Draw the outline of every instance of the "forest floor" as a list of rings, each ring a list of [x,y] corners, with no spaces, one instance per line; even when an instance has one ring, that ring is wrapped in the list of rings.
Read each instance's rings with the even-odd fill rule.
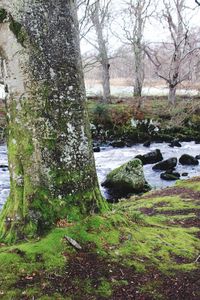
[[[121,200],[118,204],[112,205],[110,211],[101,215],[92,215],[77,223],[68,223],[63,220],[58,221],[56,228],[43,238],[33,241],[27,241],[16,245],[8,246],[1,244],[0,251],[0,299],[5,300],[16,299],[25,300],[38,299],[42,300],[49,299],[55,300],[68,299],[76,300],[111,299],[126,300],[130,299],[143,300],[158,299],[169,300],[200,300],[200,178],[196,177],[187,181],[178,181],[176,186],[161,190],[149,192],[140,197],[133,197],[128,200]],[[66,236],[72,238],[81,245],[81,250],[77,249],[67,241]]]

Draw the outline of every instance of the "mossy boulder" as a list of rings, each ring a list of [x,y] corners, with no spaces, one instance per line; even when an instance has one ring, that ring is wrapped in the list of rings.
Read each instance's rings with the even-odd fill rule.
[[[137,193],[146,192],[144,191],[150,190],[150,187],[147,183],[144,176],[143,167],[141,160],[137,159],[134,159],[130,161],[115,169],[108,174],[105,181],[101,185],[112,190],[116,192],[120,192],[120,195],[124,195],[123,196],[127,195],[131,193]]]

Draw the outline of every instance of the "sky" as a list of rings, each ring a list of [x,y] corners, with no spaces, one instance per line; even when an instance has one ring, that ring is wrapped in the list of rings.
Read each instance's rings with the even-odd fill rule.
[[[149,42],[156,43],[162,42],[167,40],[169,36],[169,31],[168,33],[167,27],[157,21],[156,18],[151,18],[151,20],[147,22],[144,33],[144,39]],[[186,14],[186,18],[190,21],[190,27],[199,27],[200,12],[200,8],[196,6],[195,0],[185,0],[187,8]],[[126,0],[112,0],[112,12],[116,15],[112,23],[112,31],[117,33],[119,35],[123,35],[120,24],[122,20],[120,12]],[[81,42],[81,49],[82,53],[93,52],[94,48],[90,45],[83,39]],[[114,51],[116,49],[122,44],[118,38],[110,36],[110,45]],[[156,4],[156,11],[161,13],[163,5],[162,4],[162,0],[152,0],[152,11]],[[91,32],[88,36],[91,41],[95,41],[95,36]],[[176,0],[170,0],[170,3],[172,3]],[[96,1],[92,0],[90,1]],[[107,1],[103,0],[101,1]]]

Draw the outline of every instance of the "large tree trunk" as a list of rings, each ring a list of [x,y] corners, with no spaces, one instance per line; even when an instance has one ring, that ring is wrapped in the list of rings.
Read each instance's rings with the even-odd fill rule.
[[[43,1],[12,0],[7,8],[2,6],[3,2],[0,0],[1,13],[6,17],[1,18],[0,31],[0,53],[4,59],[4,75],[9,94],[6,101],[8,125],[8,144],[9,164],[11,180],[11,191],[0,218],[0,236],[9,241],[26,237],[33,237],[46,231],[60,219],[76,220],[82,215],[87,214],[106,207],[99,190],[90,140],[89,124],[86,109],[84,88],[79,46],[77,19],[73,0]]]

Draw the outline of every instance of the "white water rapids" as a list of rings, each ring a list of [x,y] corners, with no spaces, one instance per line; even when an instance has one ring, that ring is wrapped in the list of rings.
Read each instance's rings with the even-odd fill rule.
[[[167,143],[152,143],[149,149],[140,144],[137,144],[131,147],[120,148],[116,148],[108,147],[101,148],[101,152],[95,154],[96,167],[99,181],[100,185],[103,182],[107,174],[112,170],[133,158],[139,154],[144,154],[156,149],[160,149],[163,155],[164,159],[175,157],[179,158],[183,154],[189,154],[195,156],[200,154],[200,144],[195,144],[195,142],[183,142],[181,148],[174,147],[174,148],[169,147]],[[148,183],[154,188],[162,188],[173,185],[175,181],[165,181],[160,178],[160,172],[151,170],[153,165],[148,164],[144,166],[145,177]],[[7,168],[0,167],[0,209],[5,202],[5,201],[9,193],[9,172]],[[176,170],[181,174],[186,172],[189,175],[186,177],[181,177],[181,179],[185,179],[190,178],[194,176],[200,175],[200,165],[196,166],[183,166],[178,163]],[[8,165],[7,156],[7,150],[5,145],[0,145],[0,165]],[[107,196],[106,190],[101,187],[102,193]]]

